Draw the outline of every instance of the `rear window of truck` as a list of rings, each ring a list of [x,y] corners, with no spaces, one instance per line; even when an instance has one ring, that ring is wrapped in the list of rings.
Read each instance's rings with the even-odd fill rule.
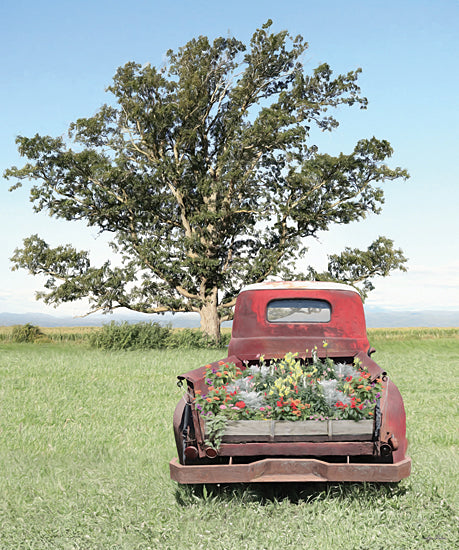
[[[273,323],[322,323],[329,322],[331,318],[331,305],[327,302],[323,300],[305,299],[280,299],[269,302],[267,306],[267,321]]]

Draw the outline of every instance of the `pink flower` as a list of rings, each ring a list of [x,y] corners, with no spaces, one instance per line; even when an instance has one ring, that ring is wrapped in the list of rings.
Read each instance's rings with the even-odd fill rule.
[[[226,405],[222,404],[222,406],[221,404],[219,408],[222,410],[224,410],[228,407]]]

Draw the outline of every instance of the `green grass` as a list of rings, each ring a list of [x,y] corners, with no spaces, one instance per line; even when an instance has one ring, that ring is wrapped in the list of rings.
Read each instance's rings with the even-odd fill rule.
[[[298,547],[316,549],[441,549],[458,547],[458,502],[457,401],[458,389],[459,341],[455,335],[370,337],[378,352],[372,357],[389,373],[404,395],[413,468],[411,477],[397,485],[353,484],[210,487],[199,490],[181,487],[169,479],[168,462],[175,454],[172,430],[172,413],[181,394],[175,383],[178,374],[224,356],[224,350],[104,352],[69,343],[32,345],[0,343],[0,549],[174,549],[181,548],[250,549]]]

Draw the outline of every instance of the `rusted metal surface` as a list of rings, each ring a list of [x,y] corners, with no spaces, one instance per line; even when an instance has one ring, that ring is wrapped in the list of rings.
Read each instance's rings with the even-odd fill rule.
[[[234,364],[243,369],[246,362],[257,362],[262,354],[267,359],[281,357],[288,352],[297,352],[300,358],[309,358],[315,346],[319,356],[327,355],[337,360],[351,362],[357,357],[370,373],[372,380],[383,378],[383,391],[379,406],[380,418],[371,441],[350,441],[345,435],[332,442],[326,437],[307,440],[268,441],[264,439],[241,443],[225,442],[216,451],[205,444],[203,419],[192,403],[196,390],[206,391],[205,366],[181,375],[179,379],[186,382],[188,391],[177,407],[173,421],[179,459],[170,462],[171,478],[181,483],[226,483],[282,481],[398,481],[410,475],[411,461],[406,455],[407,446],[404,405],[398,388],[370,356],[374,349],[369,346],[362,303],[359,294],[348,286],[325,283],[301,282],[257,284],[244,289],[238,297],[228,357],[222,360]],[[284,323],[268,322],[266,310],[269,303],[280,298],[321,300],[329,303],[331,307],[330,321],[310,323]],[[189,426],[183,431],[184,417],[191,418]],[[232,464],[238,460],[250,464]],[[323,340],[328,343],[325,351],[323,347]]]
[[[175,458],[170,463],[170,473],[172,479],[182,484],[245,483],[291,482],[397,482],[410,475],[411,465],[411,459],[407,458],[395,464],[345,463],[329,463],[315,459],[265,459],[248,464],[202,465],[180,465]]]
[[[387,444],[390,446],[394,461],[402,460],[405,456],[407,450],[408,444],[406,437],[406,416],[402,397],[397,387],[386,374],[383,378],[383,393],[380,404],[381,410],[381,425],[379,438],[380,444]],[[366,353],[360,352],[356,356],[369,371],[372,376],[382,376],[383,371]],[[393,443],[394,439],[397,442],[396,449]]]
[[[186,380],[192,385],[195,390],[205,390],[206,387],[205,382],[205,377],[204,377],[207,367],[203,366],[178,376],[178,380]],[[234,355],[230,355],[222,360],[228,363],[234,363],[236,366],[241,367],[243,366],[242,360],[238,357]],[[218,367],[218,362],[214,362],[210,365],[213,366]]]
[[[282,357],[289,352],[298,352],[300,356],[309,356],[316,345],[320,354],[324,340],[328,341],[327,354],[332,357],[350,357],[361,351],[368,352],[369,346],[366,331],[362,301],[358,293],[350,290],[337,290],[293,288],[273,288],[269,286],[264,290],[246,290],[239,295],[235,309],[231,341],[229,347],[229,354],[250,360],[258,359],[262,354],[267,358]],[[266,310],[269,303],[280,298],[285,299],[309,299],[326,301],[331,305],[332,311],[331,320],[326,323],[272,323],[267,320]]]
[[[255,443],[233,444],[222,444],[219,449],[218,455],[223,457],[250,456],[346,456],[373,455],[374,449],[374,442],[284,442],[282,443]]]

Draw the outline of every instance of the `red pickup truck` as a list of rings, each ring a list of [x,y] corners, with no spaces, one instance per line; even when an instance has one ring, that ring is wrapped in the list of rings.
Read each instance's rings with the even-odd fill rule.
[[[270,482],[340,482],[353,481],[396,482],[410,475],[411,459],[406,456],[407,447],[405,410],[400,392],[387,374],[370,357],[375,350],[369,345],[361,296],[354,288],[342,283],[302,282],[272,282],[246,286],[238,295],[227,358],[178,376],[180,383],[185,384],[185,394],[176,407],[173,424],[178,456],[170,462],[171,478],[182,484]],[[295,380],[289,388],[298,392],[298,386],[319,403],[325,403],[326,393],[343,396],[326,409],[333,412],[308,415],[311,405],[300,399],[287,398],[286,380]],[[223,412],[232,414],[222,420],[219,442],[211,441],[208,428],[218,416],[214,398]],[[380,389],[371,401],[357,398],[358,391]],[[258,383],[258,392],[236,394],[241,388],[247,390],[244,385]],[[241,400],[240,395],[261,397],[253,401],[249,409],[249,399]],[[275,377],[278,367],[285,377],[279,382]],[[266,404],[276,391],[277,401]],[[366,416],[356,417],[366,409]]]

